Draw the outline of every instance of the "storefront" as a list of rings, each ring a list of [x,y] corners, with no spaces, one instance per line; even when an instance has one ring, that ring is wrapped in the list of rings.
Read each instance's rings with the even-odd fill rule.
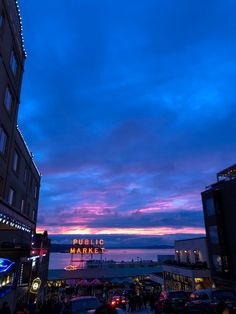
[[[180,290],[189,291],[201,289],[211,288],[212,284],[209,278],[207,277],[192,277],[184,275],[174,273],[170,272],[164,272],[164,280],[165,290]]]

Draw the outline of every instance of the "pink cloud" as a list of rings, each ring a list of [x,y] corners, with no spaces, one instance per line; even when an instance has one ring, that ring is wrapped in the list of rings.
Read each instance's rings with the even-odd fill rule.
[[[187,210],[194,210],[199,208],[200,202],[199,193],[197,192],[195,193],[188,193],[176,195],[177,196],[165,197],[159,198],[152,202],[148,203],[145,207],[138,209],[132,210],[127,212],[127,214],[142,213],[153,213],[158,212],[156,213],[165,212],[171,212]]]
[[[178,228],[171,227],[143,228],[91,228],[83,226],[69,227],[55,227],[47,226],[48,232],[52,234],[85,234],[89,235],[112,234],[117,234],[140,235],[163,235],[186,234],[197,234],[195,235],[205,234],[205,229],[197,227],[195,228],[188,227]],[[37,230],[39,233],[46,229],[42,226],[39,226]]]

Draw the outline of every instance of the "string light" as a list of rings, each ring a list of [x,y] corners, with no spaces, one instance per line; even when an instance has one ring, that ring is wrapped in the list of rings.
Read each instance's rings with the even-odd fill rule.
[[[27,55],[26,50],[24,44],[23,29],[22,22],[22,18],[20,14],[20,9],[19,5],[18,0],[15,0],[16,8],[17,8],[17,12],[19,20],[20,27],[21,43],[25,59],[26,57],[27,59]]]
[[[42,175],[37,167],[36,163],[34,161],[33,156],[34,158],[33,154],[30,150],[25,140],[24,139],[23,135],[18,125],[17,124],[16,128],[18,132],[19,136],[20,134],[21,140],[22,140],[24,145],[25,145],[25,149],[26,148],[29,155],[30,157],[31,155],[31,159],[34,166],[39,176],[42,177]]]
[[[26,232],[29,233],[33,230],[29,229],[31,228],[27,226],[26,225],[21,223],[15,219],[12,218],[4,214],[0,213],[0,223],[6,224],[7,225],[11,225],[9,226],[14,227],[21,230]]]

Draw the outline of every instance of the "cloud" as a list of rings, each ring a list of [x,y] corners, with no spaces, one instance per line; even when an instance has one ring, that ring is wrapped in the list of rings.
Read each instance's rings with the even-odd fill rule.
[[[43,175],[39,213],[39,223],[42,228],[48,228],[52,233],[68,232],[69,228],[93,233],[97,230],[134,230],[145,233],[144,228],[157,228],[149,231],[161,228],[176,228],[176,232],[183,232],[189,228],[196,231],[203,227],[200,193],[205,187],[214,181],[216,172],[235,162],[236,133],[235,80],[236,24],[233,13],[236,4],[229,0],[223,2],[199,1],[136,1],[134,6],[126,1],[74,1],[42,1],[38,3],[22,0],[21,5],[28,58],[26,63],[19,122],[27,141],[34,152],[37,163]]]

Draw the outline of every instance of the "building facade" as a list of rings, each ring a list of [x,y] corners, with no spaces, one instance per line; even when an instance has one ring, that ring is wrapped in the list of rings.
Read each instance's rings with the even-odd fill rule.
[[[205,191],[202,194],[202,200],[203,206],[209,256],[209,260],[212,274],[212,279],[216,287],[228,288],[232,288],[236,289],[236,245],[234,239],[235,233],[236,211],[236,164],[216,174],[217,176],[217,182],[207,187]]]
[[[32,154],[29,150],[17,125],[17,120],[20,98],[22,80],[26,55],[23,43],[21,20],[17,1],[13,0],[0,0],[0,109],[0,304],[6,300],[13,306],[17,300],[23,299],[27,293],[31,278],[31,273],[32,261],[30,261],[32,236],[35,232],[37,216],[40,184],[40,174],[33,160]]]
[[[168,261],[163,264],[163,268],[164,290],[180,290],[191,291],[197,289],[202,289],[211,287],[212,285],[210,278],[210,272],[208,266],[209,262],[208,257],[207,245],[205,237],[197,238],[182,240],[175,241],[175,261]]]
[[[48,269],[49,267],[49,255],[51,244],[51,242],[46,231],[42,234],[37,233],[33,236],[32,241],[32,248],[31,253],[32,267],[31,282],[30,293],[29,297],[31,302],[33,303],[37,300],[42,302],[45,300],[47,292]],[[35,286],[35,282],[39,284]]]

